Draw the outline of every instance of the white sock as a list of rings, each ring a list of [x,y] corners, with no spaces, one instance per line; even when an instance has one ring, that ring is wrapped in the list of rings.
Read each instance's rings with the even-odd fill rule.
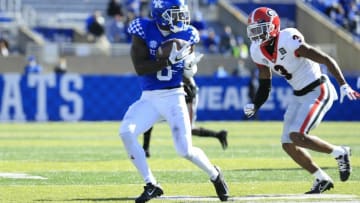
[[[316,172],[312,174],[316,179],[323,180],[331,180],[331,179],[323,170],[319,168]]]
[[[333,151],[332,150],[331,155],[335,158],[336,158],[344,154],[345,152],[345,151],[342,147],[338,146],[334,146]]]

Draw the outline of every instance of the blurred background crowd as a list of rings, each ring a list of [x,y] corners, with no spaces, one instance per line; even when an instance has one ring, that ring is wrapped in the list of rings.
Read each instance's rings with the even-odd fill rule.
[[[130,21],[139,16],[150,17],[149,0],[13,0],[0,0],[0,53],[2,57],[8,57],[12,55],[23,56],[26,62],[25,72],[32,72],[55,71],[59,73],[66,73],[68,64],[75,66],[83,66],[79,63],[73,62],[68,63],[67,59],[72,56],[81,57],[100,55],[110,58],[127,55],[130,41],[129,36],[126,31]],[[205,74],[212,74],[218,77],[251,75],[251,64],[249,60],[249,42],[242,28],[231,25],[219,20],[219,5],[229,5],[233,7],[228,9],[229,14],[246,17],[248,11],[252,9],[257,1],[245,0],[187,0],[191,10],[191,24],[199,30],[201,38],[198,51],[215,57],[218,63],[209,69]],[[305,0],[301,2],[310,6],[316,13],[325,17],[328,22],[344,31],[349,36],[354,44],[359,44],[360,34],[360,0]],[[292,26],[296,27],[296,16],[292,18],[285,15],[281,27]],[[271,7],[273,3],[281,5],[296,5],[295,0],[277,0],[266,6]],[[336,54],[336,46],[331,46],[332,42],[324,44],[324,49],[331,54]],[[220,61],[232,60],[232,65]],[[282,15],[284,11],[280,9],[278,14]],[[73,67],[72,71],[76,72],[77,67]],[[235,9],[238,14],[231,13]],[[43,67],[38,63],[44,63]]]

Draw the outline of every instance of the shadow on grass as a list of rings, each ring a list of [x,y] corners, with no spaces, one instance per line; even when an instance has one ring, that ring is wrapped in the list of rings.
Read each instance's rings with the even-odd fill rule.
[[[260,168],[244,169],[238,169],[224,170],[227,171],[290,171],[303,170],[305,169],[298,167],[300,168]],[[320,168],[325,170],[329,169],[336,169],[336,167],[322,167]]]
[[[283,201],[290,202],[301,202],[307,200],[306,202],[314,202],[310,200],[314,200],[316,202],[322,202],[327,203],[339,201],[354,202],[359,202],[358,196],[354,195],[334,194],[313,194],[309,195],[301,194],[255,194],[257,195],[235,196],[230,196],[228,200],[230,201],[261,202],[274,202],[278,201],[283,202]],[[215,196],[185,196],[179,195],[177,196],[163,196],[155,199],[165,202],[170,202],[177,201],[184,202],[214,202],[214,201],[218,202],[218,198]],[[134,201],[135,198],[123,197],[117,198],[81,198],[71,199],[55,200],[47,199],[35,200],[41,202],[84,202],[101,202],[116,201],[123,202]]]
[[[34,201],[41,202],[66,202],[81,201],[94,202],[98,202],[115,201],[133,201],[136,199],[134,198],[124,197],[121,197],[117,198],[85,198],[67,199],[60,200],[52,199],[44,199],[36,200]]]

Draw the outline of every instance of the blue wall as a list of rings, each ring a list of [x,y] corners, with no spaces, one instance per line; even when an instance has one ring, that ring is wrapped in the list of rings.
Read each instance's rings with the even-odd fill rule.
[[[89,121],[116,120],[121,120],[129,105],[135,101],[141,95],[136,76],[94,75],[66,74],[61,76],[52,74],[23,76],[19,74],[6,74],[0,76],[0,121],[7,121],[11,120],[20,121],[76,121],[80,120]],[[249,78],[241,78],[233,77],[221,79],[210,77],[197,77],[196,80],[200,88],[199,97],[198,120],[241,120],[245,117],[241,108],[249,101],[247,96],[248,92],[247,86]],[[292,92],[287,83],[282,78],[274,78],[272,91],[269,99],[263,106],[259,112],[259,119],[264,120],[282,120],[287,101]],[[342,105],[336,102],[325,118],[327,120],[360,121],[360,105],[359,101],[349,102],[347,99]],[[357,77],[346,77],[351,86],[356,88]],[[334,83],[337,89],[339,87]]]

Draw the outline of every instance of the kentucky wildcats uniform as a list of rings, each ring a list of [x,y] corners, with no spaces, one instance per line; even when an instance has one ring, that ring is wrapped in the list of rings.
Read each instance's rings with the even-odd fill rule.
[[[151,59],[155,60],[156,52],[160,45],[167,40],[175,38],[180,39],[187,41],[192,45],[199,42],[199,35],[197,30],[193,26],[188,26],[188,29],[177,33],[172,33],[167,36],[163,36],[159,30],[154,20],[138,18],[133,21],[130,25],[128,31],[131,35],[136,35],[145,41],[149,49],[149,52],[151,56]],[[140,80],[141,86],[143,90],[152,90],[169,88],[179,86],[181,85],[183,74],[183,63],[179,63],[167,67],[159,72],[147,75],[140,76]]]
[[[130,157],[132,158],[134,164],[140,172],[146,183],[155,182],[155,180],[145,161],[145,153],[142,148],[136,140],[138,136],[154,125],[157,121],[165,119],[169,123],[172,134],[174,144],[177,152],[180,156],[185,157],[207,172],[210,177],[217,173],[212,165],[201,149],[192,146],[191,131],[191,124],[185,99],[185,92],[181,86],[183,74],[183,63],[181,62],[170,66],[169,66],[156,73],[139,76],[141,85],[143,91],[140,99],[130,106],[123,119],[120,132]],[[155,21],[147,19],[135,19],[130,25],[128,30],[130,34],[135,35],[143,39],[147,46],[152,59],[156,61],[156,51],[161,44],[165,41],[174,38],[184,39],[193,45],[199,41],[199,35],[196,29],[190,26],[185,30],[167,35],[163,36],[156,25]],[[144,159],[140,162],[139,159]]]
[[[291,85],[294,91],[294,95],[289,102],[287,110],[285,114],[284,122],[284,126],[282,138],[282,143],[290,143],[292,142],[289,137],[290,132],[299,132],[307,134],[312,129],[316,127],[321,121],[325,114],[330,108],[332,106],[333,100],[337,100],[337,94],[335,89],[326,75],[322,74],[319,64],[311,60],[302,57],[298,57],[296,51],[304,41],[303,35],[296,28],[288,28],[281,31],[280,32],[274,43],[275,50],[272,56],[265,49],[265,48],[253,42],[250,48],[252,60],[261,68],[264,66],[270,67],[272,71],[285,78],[287,82]]]

